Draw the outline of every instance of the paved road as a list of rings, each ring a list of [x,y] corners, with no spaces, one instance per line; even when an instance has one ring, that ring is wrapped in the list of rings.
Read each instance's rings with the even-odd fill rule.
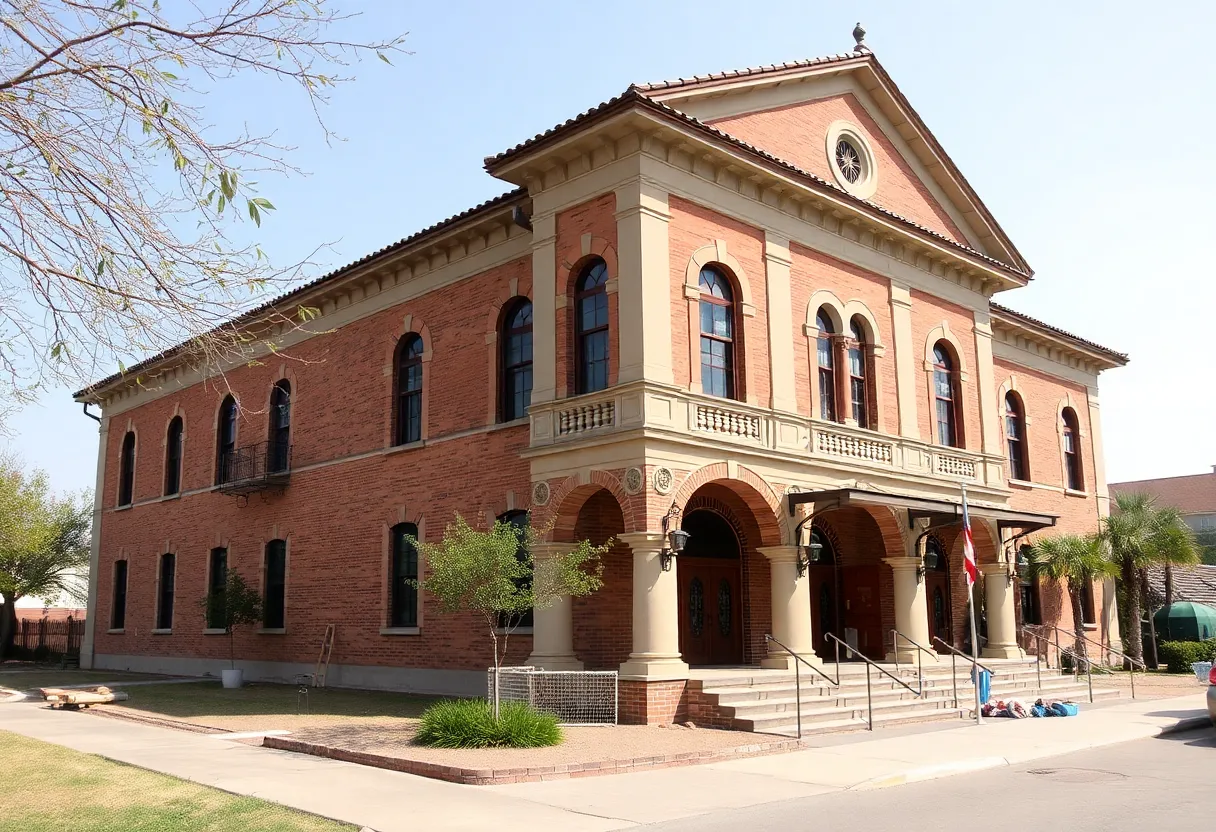
[[[914,832],[921,830],[970,830],[990,832],[1066,829],[1070,832],[1117,832],[1124,830],[1209,829],[1216,817],[1216,729],[1206,728],[1059,756],[973,774],[871,791],[845,792],[760,805],[644,827],[665,832],[756,832],[821,829],[875,829]]]

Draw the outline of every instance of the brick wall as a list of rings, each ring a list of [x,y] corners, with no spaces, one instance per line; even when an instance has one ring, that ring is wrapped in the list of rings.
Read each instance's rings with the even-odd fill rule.
[[[632,647],[632,606],[633,556],[629,547],[619,542],[615,542],[603,559],[603,587],[588,597],[572,599],[574,654],[589,669],[615,670],[628,658]],[[574,532],[574,540],[586,539],[598,545],[625,531],[621,510],[612,494],[602,488],[589,497],[580,510]]]

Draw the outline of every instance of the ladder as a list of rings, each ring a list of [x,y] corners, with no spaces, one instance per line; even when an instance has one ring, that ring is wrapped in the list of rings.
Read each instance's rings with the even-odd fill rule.
[[[325,683],[335,638],[336,625],[327,623],[315,672],[313,678],[313,687],[325,688]]]

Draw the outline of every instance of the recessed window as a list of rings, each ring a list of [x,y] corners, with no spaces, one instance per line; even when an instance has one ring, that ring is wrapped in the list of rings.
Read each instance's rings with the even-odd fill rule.
[[[391,554],[389,598],[389,626],[393,628],[418,627],[418,590],[415,583],[418,577],[418,553],[413,541],[417,539],[418,530],[416,524],[402,523],[391,528]]]
[[[816,323],[818,330],[816,346],[817,350],[818,384],[820,407],[820,417],[825,420],[836,421],[835,387],[835,360],[833,344],[834,328],[830,317],[822,307],[817,314]]]
[[[525,298],[520,298],[510,305],[504,318],[500,338],[502,346],[501,366],[502,378],[501,403],[501,420],[508,421],[523,418],[528,413],[533,383],[533,316],[532,303]]]
[[[118,506],[127,506],[131,504],[133,499],[133,489],[136,443],[136,437],[134,431],[129,431],[125,434],[121,451],[118,501]]]
[[[854,317],[850,324],[850,338],[847,351],[849,378],[849,388],[853,419],[860,428],[870,428],[869,407],[870,398],[868,389],[867,348],[864,329],[859,318]]]
[[[210,602],[206,611],[207,627],[213,629],[220,629],[225,627],[225,619],[226,593],[228,566],[227,551],[226,547],[216,547],[211,550],[209,558],[208,571],[208,583]]]
[[[181,486],[181,478],[183,443],[183,420],[179,415],[171,420],[167,433],[166,442],[165,473],[164,494],[167,496],[179,493]]]
[[[609,353],[609,324],[607,291],[608,271],[605,262],[596,258],[585,266],[576,284],[575,303],[575,344],[577,368],[576,389],[579,394],[590,393],[605,389],[608,385]]]
[[[285,587],[286,565],[286,540],[276,539],[266,543],[265,557],[264,600],[263,609],[264,615],[263,626],[267,629],[279,629],[285,627]]]
[[[736,397],[735,358],[735,310],[732,287],[725,274],[712,267],[707,266],[701,270],[699,278],[700,296],[699,308],[700,318],[701,375],[702,391],[708,395],[732,399]]]
[[[175,579],[175,555],[171,553],[166,553],[161,556],[159,574],[157,617],[156,628],[164,630],[172,629],[173,624]]]
[[[1078,491],[1084,491],[1084,481],[1081,452],[1079,423],[1075,411],[1067,406],[1062,413],[1063,447],[1065,463],[1067,488]]]
[[[1017,393],[1010,391],[1005,395],[1005,429],[1010,469],[1010,478],[1023,481],[1030,481],[1026,435],[1025,415],[1021,400]]]
[[[236,465],[236,447],[238,407],[235,398],[229,394],[223,401],[221,405],[217,430],[217,462],[216,481],[217,485],[229,482],[234,478]]]
[[[938,342],[933,351],[934,364],[932,377],[938,445],[952,447],[961,447],[961,438],[959,429],[958,402],[959,383],[956,362],[948,345],[944,342]]]
[[[284,379],[277,382],[272,390],[270,412],[270,431],[268,455],[268,469],[270,473],[281,473],[289,470],[291,443],[291,386],[288,380]]]
[[[400,339],[397,350],[396,371],[396,428],[395,445],[401,445],[420,441],[422,420],[423,369],[422,362],[424,347],[422,338],[417,333],[409,333]]]
[[[128,576],[128,561],[124,559],[115,562],[113,581],[111,616],[110,629],[125,629],[125,622]]]

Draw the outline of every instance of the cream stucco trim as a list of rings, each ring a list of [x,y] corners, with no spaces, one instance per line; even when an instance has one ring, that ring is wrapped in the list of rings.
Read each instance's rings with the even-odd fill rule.
[[[913,346],[911,310],[911,295],[909,286],[891,280],[889,286],[889,297],[892,320],[896,368],[896,381],[899,421],[899,435],[912,439],[920,439],[917,411],[917,396]]]
[[[1089,411],[1090,440],[1089,449],[1093,459],[1094,481],[1092,489],[1094,493],[1099,517],[1107,517],[1110,512],[1110,499],[1106,477],[1099,400],[1097,387],[1088,387],[1086,394]],[[1117,625],[1114,631],[1117,639]]]
[[[976,372],[977,390],[980,415],[981,445],[984,452],[993,455],[999,454],[1001,450],[998,403],[995,398],[995,389],[992,344],[992,330],[988,313],[982,310],[974,310],[973,315],[973,329],[976,354]]]
[[[798,407],[795,392],[794,356],[792,333],[792,305],[790,279],[792,261],[789,240],[766,232],[765,237],[766,294],[767,300],[768,340],[770,364],[770,404],[773,409],[796,412]]]
[[[615,191],[618,246],[619,272],[611,276],[618,279],[618,346],[619,360],[618,383],[647,378],[670,383],[673,377],[672,356],[669,236],[670,209],[668,191],[642,178],[635,178]]]
[[[876,192],[878,181],[878,174],[876,158],[865,132],[858,126],[846,120],[836,120],[829,125],[825,137],[825,148],[829,167],[838,185],[846,191],[861,199],[868,199]],[[856,182],[850,182],[843,174],[837,162],[835,148],[840,140],[846,140],[859,154],[861,167],[860,175]]]
[[[104,509],[103,496],[105,482],[108,430],[111,419],[103,417],[98,428],[98,444],[91,534],[85,631],[82,640],[80,655],[80,665],[82,669],[91,669],[94,664],[94,646],[98,605],[100,548],[102,521]]]

